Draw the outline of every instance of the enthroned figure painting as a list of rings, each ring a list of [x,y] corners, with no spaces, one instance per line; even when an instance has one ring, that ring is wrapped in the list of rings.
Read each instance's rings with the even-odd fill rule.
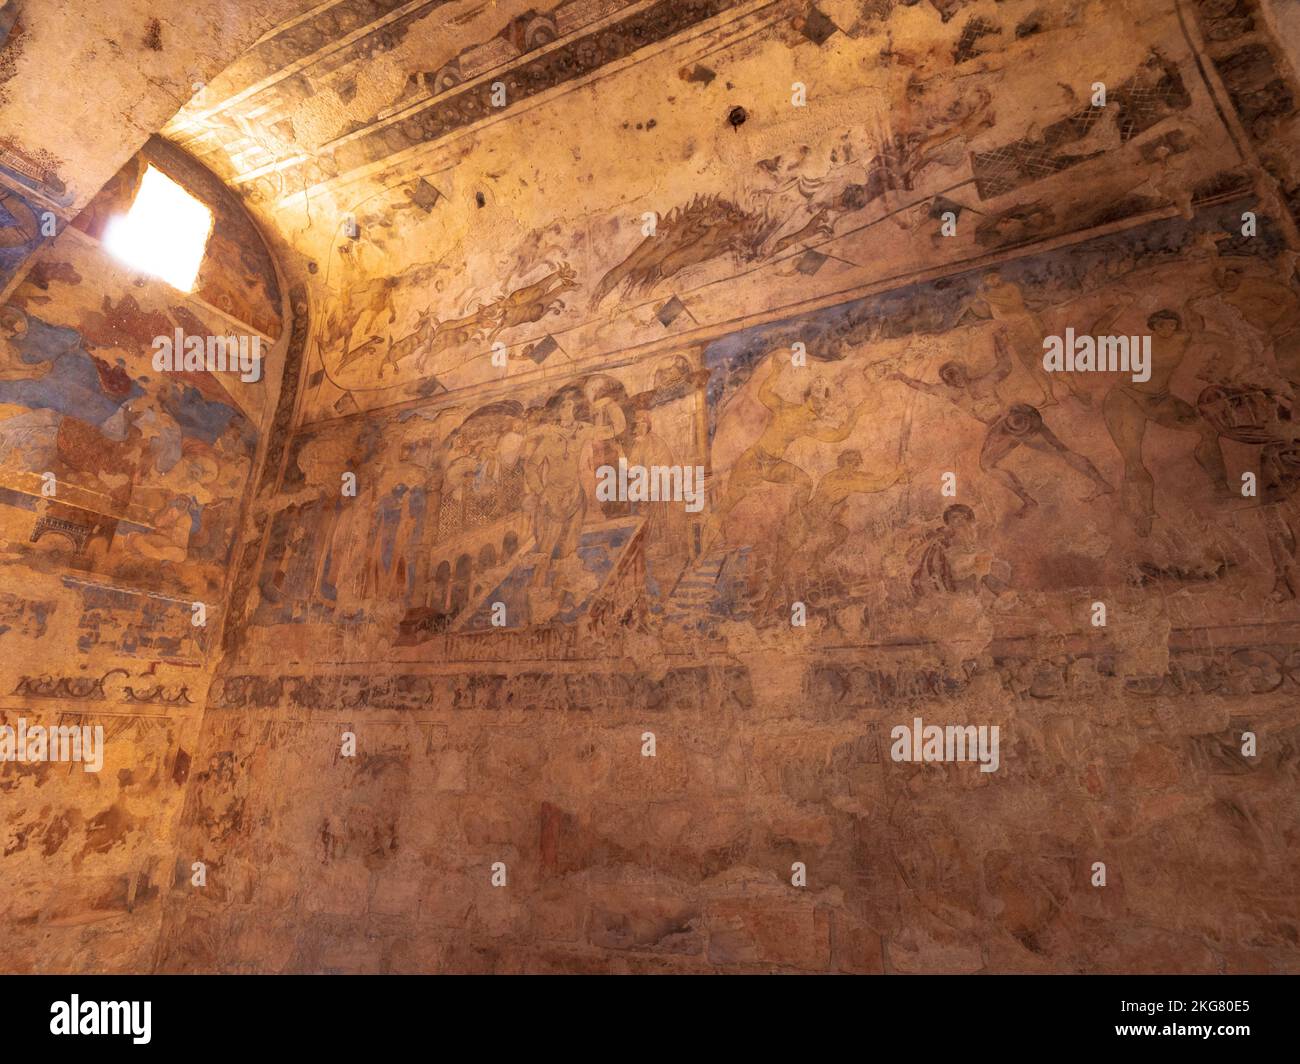
[[[1267,1000],[1276,984],[1249,977],[1300,973],[1300,791],[1300,8],[1287,0],[896,0],[411,3],[197,0],[179,15],[150,0],[106,4],[121,30],[81,3],[0,1],[0,904],[11,931],[0,969],[15,974],[982,974],[1085,976],[1069,1023],[1123,1024],[1131,1001],[1164,1002],[1174,1026],[1243,1020],[1185,1014],[1174,999]],[[70,1011],[51,1034],[95,1034]],[[1026,999],[1056,1000],[1033,978]]]

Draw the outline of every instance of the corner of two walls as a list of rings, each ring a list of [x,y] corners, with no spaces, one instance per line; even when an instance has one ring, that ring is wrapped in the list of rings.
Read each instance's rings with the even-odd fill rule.
[[[227,607],[232,562],[256,467],[277,412],[275,400],[291,332],[281,328],[279,279],[242,207],[205,186],[166,145],[153,142],[72,222],[25,260],[5,303],[0,375],[0,723],[16,728],[102,728],[102,765],[6,761],[0,768],[0,911],[9,929],[3,967],[13,972],[146,971],[154,965],[164,892],[178,873],[175,836]],[[195,292],[190,296],[135,273],[112,258],[97,240],[107,215],[128,204],[143,161],[160,161],[213,207],[216,223]],[[174,336],[258,337],[263,354],[263,379],[241,382],[237,371],[154,367],[155,338]]]
[[[1080,395],[1054,397],[1032,373],[1043,337],[1136,295],[1132,329],[1238,268],[1248,284],[1216,293],[1217,310],[1296,299],[1290,161],[1265,158],[1281,99],[1255,90],[1282,77],[1277,53],[1248,65],[1256,40],[1220,7],[1199,4],[1188,23],[1175,103],[1237,151],[1157,197],[1123,195],[1132,165],[1154,173],[1168,131],[1157,130],[1053,211],[1017,214],[1046,192],[1027,168],[1010,191],[989,190],[1006,228],[989,225],[964,263],[677,342],[673,332],[645,358],[621,351],[448,394],[412,390],[363,412],[327,372],[346,353],[355,313],[322,348],[311,423],[289,437],[298,373],[287,376],[233,572],[225,637],[178,835],[178,870],[205,863],[203,890],[178,873],[165,903],[157,967],[166,971],[1029,971],[1280,971],[1297,967],[1287,842],[1296,815],[1295,566],[1276,524],[1290,495],[1259,507],[1225,504],[1200,461],[1209,441],[1236,480],[1266,445],[1240,433],[1230,400],[1263,394],[1242,365],[1191,357],[1176,383],[1179,423],[1115,375],[1076,381]],[[704,464],[731,519],[716,550],[682,517],[577,498],[579,438],[607,443],[603,458]],[[763,383],[797,408],[800,388],[779,360],[795,341],[845,352],[816,366],[837,396],[869,408],[844,448],[787,438],[780,459],[758,443],[773,421]],[[904,368],[932,385],[946,357],[988,369],[999,329],[1011,332],[1019,360],[998,398],[1020,417],[964,417],[880,371]],[[1004,743],[998,772],[894,757],[893,728],[925,724],[1000,727]],[[983,450],[1047,424],[1060,448],[1018,448],[1010,461],[1041,506],[1024,514]],[[789,490],[801,474],[812,485],[850,485],[800,542]],[[1284,325],[1266,339],[1278,371],[1296,381],[1297,335]],[[908,482],[867,488],[862,463],[907,465]],[[593,252],[580,281],[601,296],[614,248]],[[1006,156],[1039,154],[1012,117],[1003,119]],[[404,308],[458,321],[456,307],[419,291]],[[811,590],[807,632],[788,624],[788,600]],[[1244,211],[1260,211],[1261,240],[1237,240]],[[359,495],[341,505],[339,472],[359,469]],[[356,385],[383,374],[378,356],[351,367]],[[1145,473],[1158,485],[1148,513],[1135,486]],[[553,456],[551,471],[525,469],[528,450]],[[498,590],[511,620],[499,630],[489,618]],[[1067,148],[1055,195],[1082,159]],[[1087,619],[1096,598],[1111,610],[1106,628]],[[941,495],[944,471],[956,471],[962,495]],[[1241,756],[1244,733],[1262,740],[1257,759]],[[1104,407],[1128,402],[1128,414],[1109,425]],[[1095,889],[1096,862],[1109,866],[1109,889]],[[461,379],[464,342],[445,353]],[[1197,371],[1227,382],[1218,398]]]

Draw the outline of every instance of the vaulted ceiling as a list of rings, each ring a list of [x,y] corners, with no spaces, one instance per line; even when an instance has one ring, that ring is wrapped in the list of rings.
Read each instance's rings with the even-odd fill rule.
[[[315,420],[452,390],[706,341],[741,326],[1002,258],[1031,243],[1186,209],[1165,187],[1198,187],[1206,197],[1239,187],[1239,152],[1222,127],[1189,120],[1209,109],[1206,84],[1188,77],[1192,38],[1178,12],[1141,5],[1089,20],[1085,1],[1046,5],[1033,0],[765,0],[588,0],[479,2],[336,0],[282,22],[184,107],[163,131],[242,192],[254,214],[301,259],[315,315],[304,417]],[[1109,88],[1109,105],[1092,101],[1099,81]],[[1044,92],[1043,64],[1054,70],[1054,85]]]
[[[266,32],[313,7],[311,0],[242,0],[238,5],[221,0],[133,0],[117,4],[84,3],[77,0],[0,0],[0,169],[17,178],[68,217],[87,204],[123,164],[188,101],[197,86],[216,77]]]

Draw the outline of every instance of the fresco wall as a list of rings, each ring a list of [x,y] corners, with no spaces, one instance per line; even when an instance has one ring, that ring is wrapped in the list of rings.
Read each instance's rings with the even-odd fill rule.
[[[24,278],[0,310],[0,722],[12,728],[103,728],[100,767],[7,760],[0,768],[3,835],[0,878],[8,937],[4,966],[8,971],[143,970],[152,965],[160,916],[160,891],[171,879],[175,824],[206,694],[229,566],[267,409],[266,383],[223,371],[161,370],[153,364],[157,337],[251,334],[252,327],[166,285],[131,273],[78,228],[67,228],[26,262]],[[272,338],[260,335],[269,365],[275,357]],[[227,283],[243,287],[241,274],[228,270]],[[209,277],[224,264],[208,263]]]
[[[416,18],[335,57],[327,123],[275,67],[303,56],[253,53],[224,110],[237,137],[181,115],[171,129],[294,234],[310,309],[296,423],[254,497],[179,837],[177,864],[206,863],[204,891],[178,876],[167,895],[158,966],[183,971],[1296,971],[1297,561],[1295,390],[1300,381],[1294,72],[1272,31],[1273,7],[1239,4],[930,3],[647,6],[591,35],[571,4],[556,8],[550,37],[501,34],[456,54],[478,81],[420,73]],[[916,721],[1000,728],[998,767],[899,760],[892,732]],[[1075,334],[1150,338],[1143,372],[1044,371],[1044,339]],[[603,493],[601,468],[677,469],[677,502]],[[278,137],[262,170],[232,170],[257,107]],[[507,85],[507,117],[492,117],[492,77]]]
[[[1300,185],[1294,5],[1275,0],[1039,4],[1036,0],[572,0],[491,4],[385,0],[80,8],[0,1],[0,724],[103,728],[102,765],[0,764],[5,971],[1296,971],[1297,592]],[[217,207],[206,263],[189,298],[110,263],[97,244],[107,219],[131,200],[145,162],[167,167]],[[153,367],[154,338],[255,331],[271,346],[264,379]],[[1045,371],[1050,337],[1132,338],[1142,369]],[[998,729],[1000,747],[953,764],[897,745],[898,727]]]
[[[218,0],[187,5],[184,9],[151,0],[101,7],[22,0],[5,0],[0,6],[0,173],[34,189],[55,205],[81,210],[125,161],[202,85],[212,80],[270,26],[311,6],[294,0],[266,0],[234,6]]]
[[[437,4],[378,27],[348,49],[312,59],[252,53],[233,68],[250,84],[214,109],[183,109],[168,131],[247,195],[255,210],[286,228],[310,263],[312,300],[319,307],[305,413],[313,421],[500,379],[566,371],[569,362],[604,364],[619,353],[720,332],[907,279],[1173,206],[1182,213],[1265,172],[1276,211],[1291,217],[1297,177],[1276,145],[1292,119],[1262,8],[1232,19],[1213,5],[1113,4],[1104,18],[1087,6],[989,2],[845,5],[811,14],[798,5],[660,4],[639,12],[600,8],[611,24],[593,34],[567,5],[515,19],[498,11],[499,28],[459,54],[460,75],[422,73],[456,42],[484,32],[477,22],[444,34]],[[368,94],[388,68],[396,96]],[[951,237],[937,232],[947,210],[958,219]],[[1109,105],[1091,103],[1098,81],[1107,87]],[[574,138],[594,121],[601,135]]]
[[[108,6],[26,0],[0,2],[0,300],[22,276],[30,253],[60,232],[184,102],[202,93],[208,83],[272,25],[311,6],[304,0],[260,0],[234,5],[218,0],[188,4],[180,11],[173,3],[142,0]]]

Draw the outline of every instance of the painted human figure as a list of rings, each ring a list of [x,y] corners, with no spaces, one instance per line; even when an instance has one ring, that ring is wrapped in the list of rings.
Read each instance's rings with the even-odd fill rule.
[[[1020,285],[1006,280],[997,271],[987,273],[981,283],[975,305],[984,307],[992,319],[1000,324],[1017,359],[1035,383],[1041,394],[1040,407],[1054,405],[1057,401],[1053,393],[1052,380],[1042,365],[1043,343],[1046,331],[1040,316],[1027,305]],[[1085,405],[1089,405],[1086,396],[1070,376],[1062,375],[1060,379],[1073,396]]]
[[[23,346],[28,334],[28,323],[26,315],[15,307],[7,306],[0,310],[0,380],[39,380],[53,368],[53,361],[46,360],[30,363],[22,358]]]
[[[612,438],[616,427],[609,423],[599,426],[578,419],[576,400],[568,396],[560,403],[557,421],[539,426],[525,442],[522,453],[528,494],[527,504],[532,510],[535,562],[530,588],[539,592],[545,591],[554,571],[564,572],[575,558],[587,509],[587,493],[583,478],[583,455],[593,442]],[[557,605],[568,587],[559,585],[553,589],[552,604]]]
[[[683,507],[659,502],[634,502],[630,507],[633,514],[644,518],[643,540],[647,556],[662,570],[669,568],[669,559],[677,558],[684,561],[688,552],[688,517]],[[671,468],[677,466],[677,458],[668,442],[654,432],[651,410],[642,409],[636,412],[633,419],[635,441],[627,456],[628,466],[639,466],[648,469],[655,467]],[[671,589],[665,584],[659,589],[665,594]]]
[[[1296,388],[1300,389],[1300,298],[1289,284],[1230,268],[1215,270],[1216,294],[1221,301],[1234,308],[1247,327],[1256,330],[1272,348],[1278,371]]]
[[[193,525],[192,504],[188,497],[178,495],[170,499],[151,516],[152,531],[119,537],[126,550],[155,561],[181,563],[186,560]]]
[[[1058,458],[1093,482],[1096,490],[1086,497],[1090,500],[1114,490],[1089,459],[1073,451],[1052,432],[1035,406],[1017,403],[1007,406],[1001,399],[996,388],[1012,371],[1009,341],[1000,330],[993,338],[997,359],[994,369],[975,377],[960,361],[949,361],[939,368],[940,383],[934,384],[917,380],[901,373],[891,373],[888,377],[926,394],[945,399],[987,427],[979,458],[980,469],[1000,482],[1022,502],[1015,516],[1022,516],[1038,504],[1016,475],[1000,464],[1021,446]]]
[[[813,484],[808,473],[784,457],[794,441],[805,438],[825,443],[843,442],[853,431],[868,403],[862,402],[839,425],[831,421],[831,391],[829,383],[820,376],[814,377],[805,388],[803,400],[797,403],[786,401],[774,389],[782,367],[779,352],[770,356],[769,367],[758,394],[759,401],[773,414],[759,439],[738,458],[730,473],[725,494],[711,516],[705,541],[707,550],[720,534],[723,522],[732,509],[754,488],[763,483],[792,485],[795,491],[788,512],[803,508],[812,494]]]
[[[1139,381],[1124,378],[1113,385],[1103,401],[1103,413],[1109,433],[1125,464],[1121,502],[1140,536],[1149,536],[1154,518],[1154,478],[1143,461],[1143,440],[1149,424],[1199,435],[1194,457],[1219,492],[1226,492],[1226,473],[1216,434],[1191,405],[1171,393],[1171,380],[1184,360],[1192,338],[1178,313],[1163,308],[1146,319],[1152,336],[1149,380]],[[1115,307],[1094,326],[1095,333],[1107,330],[1118,315]]]
[[[1224,382],[1206,386],[1198,397],[1197,410],[1222,438],[1258,448],[1256,453],[1258,505],[1273,568],[1273,585],[1269,596],[1274,602],[1290,601],[1300,595],[1300,568],[1297,564],[1297,532],[1300,528],[1300,424],[1293,419],[1293,401],[1265,385]]]
[[[198,557],[226,559],[236,538],[242,494],[252,468],[241,418],[233,417],[207,451],[216,465],[215,478],[211,486],[211,500],[203,506],[200,518],[200,537],[190,545],[198,550]]]
[[[988,574],[991,558],[979,555],[977,548],[975,511],[965,504],[952,504],[942,514],[943,526],[925,534],[914,557],[917,564],[910,581],[913,594],[918,598],[963,593],[973,593],[986,586],[997,595],[1002,589],[1002,585]]]
[[[278,496],[277,505],[282,512],[297,508],[290,520],[313,522],[301,535],[296,530],[291,539],[292,551],[286,551],[283,573],[277,578],[282,583],[288,579],[287,572],[298,565],[297,552],[312,550],[311,572],[305,591],[310,606],[333,605],[337,599],[339,575],[344,569],[348,545],[358,532],[358,498],[342,495],[343,473],[353,473],[353,462],[349,459],[350,441],[345,437],[319,437],[308,440],[297,450],[296,463],[306,481],[300,489]],[[358,476],[358,489],[364,492],[366,481]]]
[[[813,541],[819,556],[831,555],[848,538],[849,529],[843,522],[850,495],[879,493],[897,484],[906,475],[900,467],[881,472],[863,469],[863,456],[859,450],[847,450],[838,455],[836,468],[821,478],[807,503],[792,515],[787,540],[795,546]]]
[[[790,513],[784,527],[762,612],[770,608],[782,586],[795,583],[833,556],[851,532],[843,520],[852,495],[880,493],[900,482],[906,475],[900,467],[883,472],[864,471],[862,452],[853,449],[840,452],[835,469],[822,476],[806,504]]]
[[[191,538],[206,505],[213,500],[212,492],[219,480],[220,469],[215,458],[208,454],[193,453],[183,457],[166,474],[154,475],[146,486],[136,491],[135,498],[153,510],[151,521],[153,531],[133,533],[120,538],[124,549],[154,560],[179,563],[187,560]]]

